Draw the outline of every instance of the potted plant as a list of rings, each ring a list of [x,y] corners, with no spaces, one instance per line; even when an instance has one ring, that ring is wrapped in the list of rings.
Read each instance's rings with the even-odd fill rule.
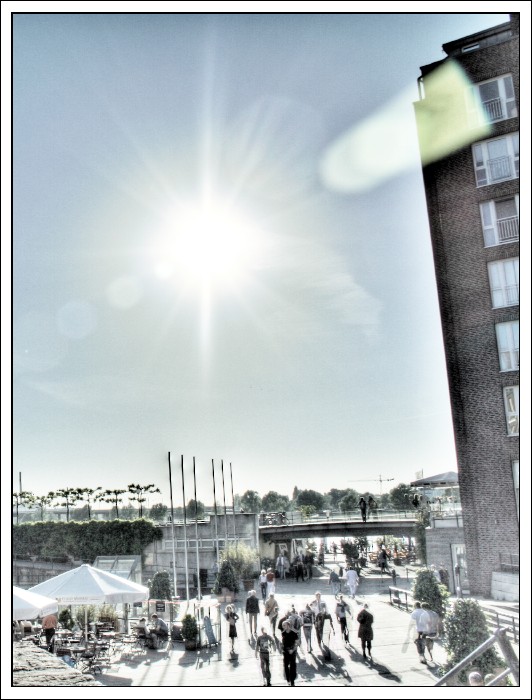
[[[197,640],[199,629],[195,617],[190,614],[186,614],[183,618],[181,632],[182,636],[185,641],[185,649],[190,650],[196,649],[197,645]]]

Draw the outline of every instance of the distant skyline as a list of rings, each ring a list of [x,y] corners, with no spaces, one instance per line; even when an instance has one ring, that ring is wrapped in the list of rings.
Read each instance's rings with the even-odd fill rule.
[[[13,25],[13,485],[40,494],[66,486],[126,488],[128,483],[156,483],[168,502],[168,450],[173,454],[174,493],[180,486],[180,454],[186,456],[187,500],[192,497],[192,459],[195,455],[198,499],[212,502],[211,459],[232,463],[235,495],[251,488],[263,496],[269,489],[291,496],[293,489],[352,488],[380,493],[379,474],[385,491],[417,477],[457,469],[432,258],[413,109],[420,67],[443,58],[441,44],[507,21],[508,15],[464,14],[181,14],[18,14]],[[360,178],[342,172],[341,138],[358,128]]]

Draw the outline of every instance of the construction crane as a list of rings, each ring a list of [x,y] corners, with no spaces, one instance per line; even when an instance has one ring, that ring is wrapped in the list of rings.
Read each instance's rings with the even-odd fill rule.
[[[393,481],[395,479],[393,478],[385,478],[384,480],[380,474],[378,479],[354,480],[350,480],[348,483],[364,482],[377,481],[380,483],[380,494],[382,497],[382,483],[385,482]]]

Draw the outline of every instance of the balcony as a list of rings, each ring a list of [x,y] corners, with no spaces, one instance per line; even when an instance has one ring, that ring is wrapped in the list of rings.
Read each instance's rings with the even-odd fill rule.
[[[488,160],[488,164],[491,182],[495,182],[512,178],[513,177],[511,165],[509,156],[502,156],[500,157]]]
[[[487,120],[490,122],[498,121],[503,119],[505,115],[504,115],[500,98],[489,100],[482,103]]]
[[[519,216],[513,216],[511,217],[497,219],[497,229],[499,241],[504,242],[519,239]]]

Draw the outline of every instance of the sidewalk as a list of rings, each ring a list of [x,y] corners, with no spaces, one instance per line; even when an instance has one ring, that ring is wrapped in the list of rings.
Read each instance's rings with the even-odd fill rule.
[[[387,585],[382,584],[382,593],[364,593],[364,588],[372,589],[382,583],[367,578],[361,587],[356,602],[346,598],[355,618],[363,602],[368,602],[374,618],[373,660],[364,661],[357,635],[358,623],[349,617],[350,644],[345,645],[340,637],[339,627],[334,619],[335,636],[331,637],[332,660],[326,662],[313,636],[313,654],[307,654],[304,640],[299,651],[297,686],[313,687],[320,686],[430,686],[436,683],[438,667],[446,661],[445,651],[437,643],[433,651],[435,662],[424,665],[419,662],[417,651],[412,641],[414,634],[409,628],[410,621],[409,614],[388,604]],[[236,604],[240,617],[234,656],[230,655],[227,631],[224,623],[221,647],[185,652],[183,645],[168,651],[148,651],[137,659],[119,661],[96,677],[105,686],[263,686],[259,663],[255,658],[254,643],[248,640],[247,620],[242,610],[246,595],[242,592]],[[332,612],[335,608],[335,598],[330,594],[326,578],[296,583],[290,580],[278,582],[276,596],[283,612],[294,604],[298,610],[314,598],[315,590],[321,590],[323,599]],[[282,655],[279,651],[271,655],[272,686],[287,686],[283,672]],[[258,623],[258,630],[262,624],[270,631],[269,621],[261,613]]]

